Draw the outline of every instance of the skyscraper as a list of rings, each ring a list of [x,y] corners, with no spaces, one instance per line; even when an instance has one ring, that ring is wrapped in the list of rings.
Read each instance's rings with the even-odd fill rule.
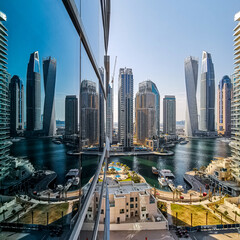
[[[231,146],[232,154],[231,173],[233,178],[238,184],[239,186],[240,182],[240,157],[239,159],[240,153],[240,130],[239,126],[240,118],[239,112],[240,112],[240,62],[240,51],[239,53],[240,45],[240,12],[239,12],[235,15],[234,20],[238,23],[237,25],[234,29],[234,56],[235,54],[234,61],[234,66],[235,64],[234,71],[233,96],[232,101],[232,109],[231,120],[232,124],[231,128],[232,138],[232,142]]]
[[[8,96],[9,92],[8,91],[8,84],[7,61],[7,35],[8,37],[7,31],[8,31],[6,27],[4,26],[4,22],[7,21],[7,17],[4,13],[0,12],[0,38],[1,42],[0,47],[1,52],[0,57],[0,84],[1,88],[0,95],[0,120],[1,118],[0,125],[0,132],[1,136],[0,141],[0,180],[2,181],[3,178],[9,174],[8,167],[10,167],[10,161],[9,154],[11,142],[9,140],[9,132],[10,118],[9,120],[10,106]]]
[[[43,70],[44,84],[45,98],[44,103],[43,124],[43,129],[46,136],[51,136],[55,135],[56,131],[55,109],[54,99],[55,93],[56,72],[56,59],[52,58],[53,57],[49,57],[43,60]]]
[[[202,58],[201,79],[200,100],[200,130],[208,132],[215,131],[215,82],[214,67],[210,53],[203,51]]]
[[[10,130],[11,136],[15,136],[19,133],[23,132],[24,128],[24,89],[23,84],[19,77],[15,75],[11,78],[11,80],[9,84],[10,104]]]
[[[65,97],[65,135],[66,137],[78,133],[78,100],[76,96],[74,95],[70,95]]]
[[[132,69],[128,68],[120,68],[119,72],[118,89],[118,128],[119,140],[120,144],[124,147],[125,150],[129,150],[132,148],[133,144],[133,78]]]
[[[31,131],[40,130],[41,128],[41,79],[40,72],[39,55],[38,50],[30,55],[30,57],[27,70],[27,92],[26,90],[27,100],[26,102],[27,106],[27,131]]]
[[[98,110],[99,116],[99,149],[102,150],[105,138],[105,129],[104,112],[104,94],[102,90],[102,88],[99,83],[99,112]],[[99,70],[102,80],[103,84],[104,82],[104,68],[100,68]]]
[[[176,133],[176,101],[175,96],[170,95],[166,95],[163,100],[163,133],[173,135],[177,134]]]
[[[136,126],[137,140],[142,143],[144,143],[146,139],[150,139],[157,135],[158,131],[159,123],[159,111],[160,107],[159,104],[160,100],[160,96],[158,90],[156,86],[152,81],[148,80],[139,84],[139,91],[136,95],[135,103],[136,119]]]
[[[80,91],[81,101],[81,125],[82,141],[83,141],[88,145],[94,145],[98,143],[98,131],[99,131],[98,127],[99,121],[98,123],[99,118],[98,113],[99,115],[98,109],[99,111],[99,103],[98,94],[96,90],[96,83],[92,81],[88,80],[83,80],[81,83]]]
[[[112,139],[113,125],[113,90],[111,86],[110,85],[110,84],[108,85],[107,94],[108,92],[107,97],[107,101],[106,118],[106,134],[109,139],[110,143],[112,143]]]
[[[185,135],[191,137],[195,135],[196,131],[198,131],[198,121],[197,102],[196,95],[197,89],[198,69],[198,60],[191,56],[187,58],[186,58],[184,63],[185,71],[185,81],[186,87],[187,103],[186,110],[185,131]]]
[[[228,76],[224,76],[219,82],[218,86],[217,101],[217,126],[218,134],[222,135],[226,137],[230,137],[231,135],[231,107],[232,87],[231,80]]]

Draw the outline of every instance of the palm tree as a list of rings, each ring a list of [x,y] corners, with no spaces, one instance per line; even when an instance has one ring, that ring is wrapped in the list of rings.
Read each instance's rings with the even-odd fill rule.
[[[116,165],[119,166],[120,164],[120,162],[117,162]]]

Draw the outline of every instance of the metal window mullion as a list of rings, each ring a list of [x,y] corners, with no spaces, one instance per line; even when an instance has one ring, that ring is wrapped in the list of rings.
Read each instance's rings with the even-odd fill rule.
[[[86,197],[82,208],[79,214],[79,216],[69,239],[72,240],[78,240],[79,238],[83,223],[84,223],[85,217],[89,206],[91,201],[92,196],[96,187],[96,186],[103,162],[105,158],[106,150],[106,145],[105,147],[102,155],[95,175],[92,181],[91,185],[89,189]]]
[[[96,240],[98,232],[100,217],[101,213],[101,209],[103,196],[104,188],[106,181],[107,164],[107,160],[105,158],[105,163],[104,176],[101,188],[100,198],[99,199],[98,211],[95,222],[93,231],[92,240]]]

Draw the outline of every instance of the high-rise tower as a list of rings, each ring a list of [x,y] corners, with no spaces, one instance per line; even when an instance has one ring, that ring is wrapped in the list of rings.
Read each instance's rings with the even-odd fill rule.
[[[70,96],[66,96],[65,101],[65,136],[67,136],[67,137],[78,133],[78,100],[76,96],[77,95],[68,95]]]
[[[55,93],[56,72],[56,59],[52,58],[53,57],[49,57],[43,60],[43,70],[44,84],[45,98],[44,103],[43,124],[43,130],[45,135],[47,136],[51,136],[55,135],[56,131],[55,109],[54,99]]]
[[[139,91],[136,95],[135,106],[136,115],[135,113],[136,119],[136,126],[137,140],[142,143],[144,143],[145,139],[150,139],[158,135],[159,119],[159,108],[160,96],[158,90],[156,86],[152,81],[148,80],[139,84]]]
[[[215,82],[214,67],[210,53],[203,51],[202,58],[201,79],[200,100],[200,124],[199,129],[202,131],[210,132],[215,131]]]
[[[231,80],[228,76],[224,76],[219,82],[218,86],[217,99],[217,128],[218,134],[222,135],[226,137],[230,137],[231,135],[231,105],[232,91],[232,87]]]
[[[41,128],[41,79],[40,72],[39,55],[38,50],[30,55],[30,57],[27,70],[27,92],[26,90],[27,99],[26,104],[27,102],[27,131],[31,131],[40,130]]]
[[[185,131],[185,135],[189,137],[193,137],[198,130],[198,121],[197,102],[196,95],[197,89],[198,69],[198,60],[191,56],[187,58],[186,58],[184,63],[185,73],[185,83],[186,87],[187,103],[186,110]]]
[[[106,117],[106,134],[109,139],[110,143],[112,143],[112,139],[113,125],[113,90],[111,86],[110,87],[110,83],[108,86],[107,93],[107,100]]]
[[[129,150],[132,148],[133,144],[133,78],[132,69],[128,68],[120,68],[119,72],[118,89],[118,128],[119,140],[120,144],[124,147],[125,150]]]
[[[175,135],[176,133],[176,101],[175,96],[170,95],[166,95],[163,100],[163,133],[168,134]]]
[[[232,142],[231,146],[232,154],[231,173],[236,182],[240,185],[240,157],[239,159],[240,153],[240,126],[239,128],[240,120],[240,114],[239,116],[240,108],[240,55],[240,12],[238,12],[235,16],[234,20],[238,23],[236,27],[234,29],[234,56],[235,54],[234,61],[234,66],[235,64],[234,71],[233,92],[232,105],[232,109],[231,120],[232,124],[231,128],[232,138]]]
[[[23,132],[24,128],[24,89],[23,84],[19,77],[15,75],[11,78],[11,80],[9,84],[10,104],[10,130],[11,136],[15,136],[19,133]]]
[[[88,145],[95,145],[97,144],[99,140],[98,138],[99,134],[98,135],[99,128],[98,130],[99,121],[98,123],[99,117],[99,99],[98,94],[96,90],[96,83],[92,81],[88,80],[83,80],[81,83],[80,91],[81,101],[81,127],[82,141],[83,141]]]
[[[8,97],[9,92],[8,91],[8,84],[7,61],[7,38],[8,36],[7,31],[8,31],[6,27],[4,26],[4,22],[7,21],[7,17],[4,13],[0,12],[0,48],[1,52],[0,57],[0,84],[1,88],[0,95],[0,120],[1,118],[0,125],[0,179],[1,182],[3,178],[9,174],[8,170],[11,165],[9,155],[10,147],[11,143],[9,139],[10,135],[9,129],[10,121],[10,105]]]

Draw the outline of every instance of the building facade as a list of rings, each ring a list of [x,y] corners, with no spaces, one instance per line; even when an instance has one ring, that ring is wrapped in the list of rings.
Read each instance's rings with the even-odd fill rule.
[[[185,73],[186,96],[187,98],[186,114],[185,125],[185,135],[189,137],[193,137],[196,133],[198,130],[198,119],[197,102],[196,95],[197,91],[198,71],[198,60],[191,56],[187,58],[186,58],[184,63]]]
[[[40,130],[41,128],[41,81],[40,70],[39,55],[38,50],[30,55],[30,57],[27,70],[27,87],[26,91],[27,119],[27,131],[33,131]]]
[[[151,187],[146,183],[121,182],[121,183],[114,185],[109,185],[108,189],[109,193],[110,217],[110,223],[113,224],[122,224],[127,223],[129,224],[139,222],[148,222],[150,225],[155,223],[157,218],[159,218],[159,222],[165,223],[157,226],[158,229],[162,225],[162,229],[167,229],[168,225],[166,220],[161,213],[157,208],[157,202],[155,198],[151,193]],[[99,206],[99,202],[101,185],[98,184],[87,213],[87,221],[94,221]],[[101,212],[100,223],[104,223],[104,214],[106,210],[104,200],[101,207]],[[118,225],[119,229],[122,227]]]
[[[119,143],[123,146],[125,150],[129,150],[132,148],[133,144],[133,76],[132,69],[128,68],[120,68],[119,72],[118,89],[118,125]]]
[[[98,134],[99,128],[98,129],[99,121],[99,98],[96,87],[96,83],[92,81],[88,80],[83,80],[81,83],[80,91],[81,97],[81,127],[82,141],[86,143],[87,146],[96,145],[99,141],[98,136],[100,135]]]
[[[163,133],[166,134],[175,135],[176,133],[176,101],[175,96],[170,95],[166,95],[163,99]]]
[[[210,132],[214,132],[215,130],[215,80],[214,67],[210,53],[203,51],[202,58],[201,79],[200,100],[200,123],[199,128],[201,131]]]
[[[240,121],[240,50],[239,52],[240,46],[240,12],[238,12],[235,16],[234,20],[237,22],[237,26],[234,29],[234,66],[235,64],[234,71],[233,96],[232,101],[232,110],[231,119],[232,127],[231,125],[232,139],[231,146],[232,156],[231,171],[233,179],[240,185],[240,157],[239,159],[240,153],[240,127],[239,129]]]
[[[19,134],[23,133],[24,127],[24,87],[22,82],[18,76],[14,75],[11,79],[10,83],[9,84],[10,107],[10,133],[12,137],[13,137]]]
[[[77,95],[68,95],[70,96],[66,96],[65,101],[65,136],[67,137],[78,133],[78,100],[76,96]]]
[[[106,135],[109,139],[110,143],[112,143],[113,131],[113,90],[109,83],[107,91],[107,101],[106,118]]]
[[[0,119],[1,117],[0,126],[0,132],[1,136],[0,141],[0,180],[1,180],[9,174],[10,161],[9,154],[11,143],[9,139],[10,135],[10,109],[9,94],[8,85],[7,58],[7,43],[8,31],[4,24],[7,20],[7,16],[4,13],[0,12],[0,43],[1,41],[0,47],[1,51],[0,58],[0,86],[1,84],[0,95],[1,100],[0,103]]]
[[[160,117],[156,115],[159,113],[159,102],[160,96],[155,84],[151,81],[149,80],[143,82],[139,84],[139,90],[137,94],[136,93],[135,104],[135,111],[136,125],[136,129],[137,141],[144,144],[146,139],[151,139],[156,136],[158,132],[159,118]],[[153,90],[153,86],[154,88],[154,93]]]
[[[230,137],[231,135],[231,107],[232,91],[232,87],[231,80],[228,76],[224,76],[220,81],[218,85],[217,100],[217,128],[218,134],[226,137]]]
[[[43,130],[45,135],[48,136],[52,136],[56,134],[56,130],[55,109],[55,103],[54,105],[55,99],[54,101],[55,96],[55,92],[56,72],[56,59],[52,58],[53,57],[49,57],[43,60],[43,71],[44,83],[45,99],[44,103],[43,124]]]
[[[100,85],[99,86],[99,109],[98,114],[99,112],[99,135],[98,133],[99,139],[99,149],[102,151],[105,140],[105,122],[104,115],[105,111],[104,100],[104,94]],[[103,67],[99,69],[103,84],[104,84],[104,69]]]

